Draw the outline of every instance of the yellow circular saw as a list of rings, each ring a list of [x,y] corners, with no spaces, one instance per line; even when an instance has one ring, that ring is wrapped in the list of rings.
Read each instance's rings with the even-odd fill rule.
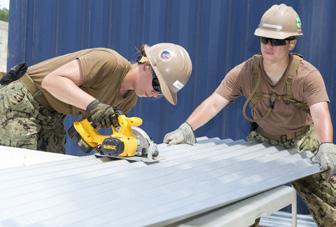
[[[72,139],[82,151],[87,152],[94,150],[97,157],[106,157],[114,159],[126,159],[130,161],[142,161],[147,163],[156,162],[155,157],[157,157],[159,153],[156,145],[150,138],[145,131],[138,127],[142,124],[142,119],[138,117],[128,117],[125,115],[119,115],[118,118],[119,126],[117,127],[111,126],[112,134],[108,135],[101,134],[92,124],[87,118],[79,121],[75,121],[69,130],[69,134]]]

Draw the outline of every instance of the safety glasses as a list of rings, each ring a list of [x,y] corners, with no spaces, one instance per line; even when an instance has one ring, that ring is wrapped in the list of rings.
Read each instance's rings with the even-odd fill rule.
[[[161,95],[162,93],[159,81],[154,72],[153,74],[152,85],[153,89]]]
[[[289,41],[289,39],[275,39],[263,37],[260,37],[261,44],[262,43],[266,45],[268,43],[272,44],[270,45],[273,46],[281,46],[286,45],[287,41]]]

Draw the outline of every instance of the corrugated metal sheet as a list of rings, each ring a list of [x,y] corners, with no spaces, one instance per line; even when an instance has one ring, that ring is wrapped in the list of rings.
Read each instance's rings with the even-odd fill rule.
[[[260,226],[265,227],[275,227],[279,226],[284,227],[291,227],[291,214],[284,212],[276,212],[271,215],[270,216],[261,218]],[[298,215],[297,218],[297,227],[317,227],[317,226],[313,219],[310,215]]]
[[[294,151],[272,147],[268,147],[262,144],[249,144],[243,141],[224,140],[203,138],[196,146],[185,145],[173,146],[160,145],[160,162],[147,166],[142,163],[129,163],[125,161],[104,162],[92,157],[85,157],[23,167],[0,170],[0,181],[3,182],[0,187],[0,225],[5,226],[127,226],[166,225],[231,203],[248,197],[258,193],[312,174],[319,172],[319,167],[310,163],[309,159],[303,158]]]
[[[20,148],[20,149],[14,147],[0,146],[0,151],[1,155],[0,162],[0,169],[12,167],[24,166],[51,161],[59,160],[63,160],[72,158],[76,158],[76,156],[66,155],[54,153],[47,152],[35,151],[27,149]]]

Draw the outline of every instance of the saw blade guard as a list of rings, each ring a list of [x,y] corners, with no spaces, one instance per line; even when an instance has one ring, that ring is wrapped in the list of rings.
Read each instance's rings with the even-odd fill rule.
[[[144,130],[138,127],[134,127],[133,125],[132,130],[136,137],[138,142],[137,152],[137,156],[147,157],[150,159],[152,159],[158,156],[159,154],[157,145],[155,144]]]

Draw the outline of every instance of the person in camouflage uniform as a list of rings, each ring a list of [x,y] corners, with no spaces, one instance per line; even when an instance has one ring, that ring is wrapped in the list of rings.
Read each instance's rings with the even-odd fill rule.
[[[84,117],[89,118],[92,123],[99,128],[109,128],[113,125],[118,124],[117,117],[120,112],[127,112],[135,105],[138,97],[158,97],[162,95],[174,106],[177,101],[177,93],[188,82],[192,69],[192,64],[188,52],[180,45],[169,43],[160,43],[152,46],[144,45],[141,49],[137,62],[132,64],[113,49],[101,48],[86,49],[49,59],[27,68],[26,64],[21,64],[12,68],[0,81],[0,145],[32,149],[60,153],[64,153],[65,135],[63,124],[64,117],[68,114],[75,115],[80,114]]]
[[[333,143],[333,128],[328,106],[329,100],[323,79],[319,71],[300,56],[289,53],[296,45],[297,37],[302,35],[301,20],[293,8],[284,4],[274,5],[263,14],[259,26],[255,31],[255,35],[259,37],[261,48],[261,55],[256,55],[230,70],[214,93],[200,105],[179,128],[165,135],[164,142],[168,144],[176,144],[180,143],[195,144],[194,130],[205,124],[211,119],[231,101],[240,96],[248,97],[243,107],[243,116],[252,123],[251,131],[248,137],[249,141],[279,145],[289,148],[295,148],[299,151],[309,150],[314,152],[313,161],[319,163],[323,172],[298,180],[293,183],[296,190],[306,203],[310,212],[319,226],[330,227],[336,226],[336,185],[335,178],[336,156],[336,147]],[[252,117],[249,117],[246,111],[248,104],[251,108]],[[259,226],[257,221],[253,226]]]

